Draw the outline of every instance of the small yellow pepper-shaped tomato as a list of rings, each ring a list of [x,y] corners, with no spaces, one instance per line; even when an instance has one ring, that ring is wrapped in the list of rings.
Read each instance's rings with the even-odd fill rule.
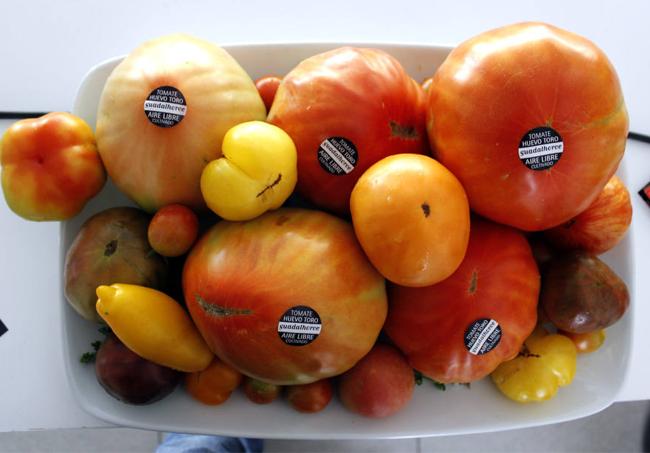
[[[226,133],[222,146],[223,157],[211,161],[203,170],[200,182],[202,194],[208,207],[225,220],[236,221],[250,220],[270,210],[279,208],[291,194],[297,182],[297,154],[295,145],[289,135],[278,127],[261,121],[250,121],[235,126]]]
[[[5,198],[10,209],[23,218],[37,221],[64,220],[72,217],[81,211],[87,201],[98,193],[105,183],[106,175],[102,162],[97,151],[93,131],[87,123],[77,116],[64,112],[53,112],[39,118],[17,121],[4,134],[0,144],[2,172],[2,187]]]
[[[491,376],[493,381],[502,393],[512,400],[522,403],[543,401],[552,398],[557,392],[559,387],[569,385],[575,376],[577,351],[573,342],[567,337],[557,334],[544,334],[538,329],[526,340],[524,349],[517,357],[498,366]]]
[[[142,286],[126,284],[114,284],[110,286],[99,286],[96,291],[98,298],[96,305],[97,312],[107,323],[119,339],[131,350],[142,357],[158,364],[186,372],[193,372],[203,370],[210,364],[214,357],[189,316],[178,303],[164,293]]]

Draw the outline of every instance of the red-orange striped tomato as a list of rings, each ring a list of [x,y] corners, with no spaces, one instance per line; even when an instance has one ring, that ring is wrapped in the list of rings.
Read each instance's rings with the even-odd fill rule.
[[[340,374],[350,368],[372,348],[385,320],[387,308],[384,280],[368,261],[356,240],[351,225],[336,217],[317,211],[284,208],[263,215],[247,222],[220,222],[207,232],[195,246],[186,260],[183,277],[185,299],[192,318],[208,344],[217,356],[249,376],[267,382],[282,385],[303,384]]]
[[[23,218],[36,221],[63,220],[70,218],[79,213],[87,202],[100,191],[106,181],[106,174],[96,147],[94,134],[89,125],[82,119],[66,112],[52,112],[39,118],[19,120],[7,129],[0,141],[0,163],[2,167],[2,189],[9,208]]]
[[[593,203],[587,209],[563,224],[544,232],[545,237],[555,246],[565,249],[577,249],[586,251],[593,254],[601,254],[611,249],[622,240],[631,223],[632,217],[632,207],[629,192],[624,184],[615,174],[609,181]]]
[[[472,218],[469,244],[464,260],[454,274],[437,284],[419,289],[393,285],[389,287],[389,312],[385,327],[387,334],[406,355],[411,366],[438,382],[449,383],[469,382],[483,378],[494,370],[500,363],[517,355],[524,341],[535,327],[537,318],[537,305],[540,287],[540,276],[528,242],[522,233],[512,228],[476,218]]]

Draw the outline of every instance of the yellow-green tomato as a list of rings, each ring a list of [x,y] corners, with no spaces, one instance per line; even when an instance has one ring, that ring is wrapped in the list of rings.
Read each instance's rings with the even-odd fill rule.
[[[200,183],[202,193],[208,207],[225,220],[237,221],[250,220],[269,210],[279,208],[293,191],[297,180],[297,158],[296,147],[288,134],[278,127],[261,121],[251,121],[234,126],[225,135],[222,146],[223,157],[211,161],[203,170]]]
[[[521,403],[546,401],[556,395],[559,387],[565,386],[571,383],[575,375],[577,350],[573,342],[567,337],[557,334],[548,335],[533,335],[526,340],[524,351],[512,360],[503,363],[490,375],[493,381],[501,392],[509,398]]]

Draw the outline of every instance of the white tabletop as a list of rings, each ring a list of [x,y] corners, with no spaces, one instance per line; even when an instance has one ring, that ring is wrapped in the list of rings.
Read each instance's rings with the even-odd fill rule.
[[[631,130],[650,134],[650,97],[647,85],[650,78],[650,33],[644,20],[650,16],[650,3],[642,0],[634,2],[572,2],[549,0],[545,2],[499,1],[483,2],[479,5],[464,5],[459,2],[371,1],[330,0],[317,3],[249,0],[245,2],[177,1],[52,2],[42,0],[2,5],[3,25],[0,29],[0,111],[35,111],[70,110],[78,86],[89,67],[112,56],[125,54],[146,39],[181,30],[218,43],[324,41],[456,44],[477,33],[498,26],[526,20],[542,20],[587,36],[604,50],[618,70],[631,119]],[[13,215],[2,200],[0,204],[0,237],[4,238],[0,264],[0,318],[10,330],[0,338],[0,431],[109,426],[82,411],[69,390],[63,365],[59,307],[61,292],[59,277],[59,223],[30,223]],[[634,213],[632,234],[636,272],[631,302],[635,304],[634,344],[628,376],[618,400],[650,399],[650,367],[647,363],[644,345],[650,343],[650,306],[650,279],[646,278],[650,264],[650,209],[636,193],[650,178],[650,145],[629,141],[627,150],[628,186],[632,192]],[[0,132],[11,122],[0,121]]]

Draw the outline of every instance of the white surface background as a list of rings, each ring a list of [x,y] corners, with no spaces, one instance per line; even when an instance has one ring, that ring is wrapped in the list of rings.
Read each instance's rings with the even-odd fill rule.
[[[650,89],[650,34],[646,22],[650,14],[650,1],[632,2],[500,1],[468,3],[402,0],[398,2],[335,0],[325,2],[239,1],[128,1],[92,2],[76,0],[63,3],[42,1],[2,3],[0,35],[0,110],[42,111],[47,110],[70,110],[79,84],[90,67],[109,57],[127,53],[144,40],[181,30],[220,43],[321,41],[456,44],[484,30],[523,20],[543,20],[586,36],[605,50],[620,75],[633,130],[650,134]],[[58,277],[58,224],[26,222],[10,213],[3,200],[0,204],[0,237],[4,238],[0,264],[0,317],[11,330],[0,338],[0,431],[106,425],[83,412],[76,404],[68,388],[62,363],[59,303],[60,285]],[[647,363],[644,346],[650,342],[650,308],[642,306],[650,300],[650,282],[647,277],[650,260],[650,210],[635,193],[650,177],[650,146],[629,141],[626,157],[635,212],[633,225],[636,267],[636,286],[633,290],[633,301],[636,305],[635,340],[630,371],[619,400],[650,399],[650,367]],[[0,131],[10,123],[2,121]]]

